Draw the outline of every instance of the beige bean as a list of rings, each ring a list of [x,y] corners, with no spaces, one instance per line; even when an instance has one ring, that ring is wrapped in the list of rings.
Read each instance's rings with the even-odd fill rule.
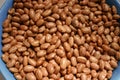
[[[56,52],[57,55],[61,57],[64,57],[65,55],[65,51],[60,49],[57,49]]]
[[[55,18],[50,16],[49,16],[45,18],[47,21],[54,22],[55,20]]]
[[[43,15],[44,17],[48,16],[53,12],[49,9],[47,10],[46,10],[42,13],[42,17]]]
[[[46,50],[40,50],[38,51],[37,52],[37,56],[40,57],[47,55],[46,54]]]
[[[64,36],[61,37],[61,41],[64,42],[68,40],[69,38],[69,34],[66,33],[62,35]]]
[[[36,23],[37,26],[42,26],[44,24],[44,20],[43,19],[39,19]]]
[[[26,66],[28,65],[28,57],[26,56],[24,56],[23,61],[23,65]]]
[[[106,76],[109,80],[112,76],[112,71],[108,71],[107,74],[107,76]]]
[[[90,56],[90,61],[94,63],[98,63],[98,58],[97,60],[94,56]]]
[[[53,59],[56,55],[56,53],[52,52],[54,53],[49,53],[46,57],[48,60]]]
[[[3,53],[4,52],[8,51],[11,47],[11,45],[9,44],[5,44],[2,48]]]
[[[51,28],[56,27],[56,24],[52,22],[47,22],[46,25],[47,28]]]
[[[21,80],[22,78],[23,77],[19,74],[14,74],[14,75],[17,80]]]
[[[69,43],[66,42],[62,45],[64,45],[64,49],[67,51],[70,51],[71,47],[70,47]]]
[[[112,44],[111,42],[111,47],[116,50],[119,50],[120,47],[119,46],[117,43],[113,42]]]
[[[92,32],[91,31],[90,27],[83,27],[85,28],[81,28],[81,30],[84,34],[88,34]]]
[[[105,65],[105,64],[103,60],[100,60],[99,63],[100,69],[103,70]]]
[[[17,60],[18,58],[16,54],[10,54],[9,57],[11,59]]]
[[[8,68],[11,67],[13,67],[15,64],[15,60],[13,58],[12,60],[7,62],[7,64],[6,64]]]
[[[9,53],[13,53],[17,51],[17,47],[16,46],[12,46],[9,50]]]
[[[105,62],[105,69],[108,70],[113,70],[113,69],[110,64],[111,63]]]
[[[75,57],[78,57],[79,55],[79,51],[76,47],[73,51]]]
[[[87,59],[84,57],[80,56],[78,57],[77,58],[77,62],[82,63],[86,63]]]
[[[71,63],[74,67],[75,66],[77,65],[77,61],[75,57],[71,57]]]
[[[48,73],[46,68],[42,67],[41,70],[41,71],[44,77],[45,75],[45,77],[48,76]]]
[[[39,69],[38,68],[35,72],[35,75],[38,80],[42,79],[43,77],[42,71]]]
[[[97,70],[92,70],[91,73],[92,77],[97,78],[98,74],[96,71]]]
[[[80,80],[87,80],[87,75],[84,73],[82,73],[80,78],[82,79]]]
[[[36,66],[36,61],[34,59],[30,59],[29,57],[28,62],[29,64],[33,66]]]
[[[2,41],[3,44],[8,43],[12,40],[9,38],[4,38]]]
[[[88,74],[90,74],[90,69],[88,68],[84,68],[83,71],[83,73]]]
[[[116,68],[118,66],[117,62],[116,62],[113,60],[111,60],[110,63],[111,67]]]
[[[9,68],[10,71],[14,73],[17,73],[18,71],[18,69],[13,67]]]
[[[67,80],[72,80],[73,78],[73,74],[68,74],[67,76],[66,74],[64,78]]]
[[[23,20],[23,22],[29,20],[29,16],[27,14],[23,14],[20,18],[22,22]]]
[[[46,42],[51,42],[52,38],[53,37],[49,34],[47,34],[45,38],[46,40]]]
[[[98,70],[99,69],[99,65],[95,63],[91,63],[91,68],[94,70]]]
[[[66,20],[66,25],[70,25],[72,20],[71,17],[67,17]]]
[[[34,74],[35,73],[27,73],[26,75],[26,79],[29,80],[36,80],[36,78]]]
[[[82,44],[81,41],[80,37],[77,35],[75,36],[74,37],[74,42],[78,45]]]
[[[2,55],[2,60],[7,63],[9,60],[9,56],[5,54]]]
[[[35,47],[40,45],[38,44],[41,43],[37,40],[35,40],[30,44]]]
[[[66,58],[62,58],[60,62],[60,65],[61,69],[66,69],[67,68],[68,60]]]
[[[30,72],[34,71],[34,67],[30,65],[26,65],[24,68],[25,73],[26,72]]]
[[[29,15],[32,20],[35,16],[35,11],[32,9],[30,9],[30,14]]]
[[[48,63],[47,67],[47,71],[51,74],[53,74],[55,70],[54,67],[54,65],[50,63]]]
[[[72,45],[73,47],[74,42],[74,38],[73,37],[69,37],[68,41],[71,47]]]
[[[27,50],[27,48],[25,47],[22,47],[18,48],[19,53],[20,52],[23,52]]]
[[[66,30],[62,25],[57,25],[58,32],[59,31],[63,33],[67,31]]]
[[[99,79],[100,80],[104,80],[107,74],[105,74],[107,73],[103,71],[101,72],[100,72],[98,77]]]
[[[36,22],[36,20],[38,25],[39,23],[40,13],[37,12],[34,17],[33,20],[34,21]]]
[[[56,47],[55,45],[52,45],[48,47],[47,52],[50,53],[54,51]]]
[[[43,49],[47,49],[50,45],[50,43],[45,43],[40,46],[42,50]]]

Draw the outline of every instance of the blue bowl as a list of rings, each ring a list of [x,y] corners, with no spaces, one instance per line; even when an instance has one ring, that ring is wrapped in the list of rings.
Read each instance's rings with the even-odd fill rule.
[[[0,9],[0,75],[2,75],[4,79],[5,80],[16,80],[14,77],[14,76],[7,68],[5,64],[2,60],[1,57],[2,53],[1,48],[2,50],[2,42],[1,44],[2,36],[2,24],[5,19],[7,16],[7,11],[10,10],[8,9],[12,7],[13,1],[14,0],[3,0],[1,1],[5,1],[5,2]],[[119,66],[113,71],[113,74],[110,80],[120,80],[120,60],[118,63]],[[120,2],[117,0],[107,0],[107,2],[111,7],[111,5],[115,5],[117,7],[118,13],[119,15],[120,13]]]

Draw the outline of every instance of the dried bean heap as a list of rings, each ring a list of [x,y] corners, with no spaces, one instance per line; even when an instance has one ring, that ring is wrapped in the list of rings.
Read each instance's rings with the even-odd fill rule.
[[[14,0],[13,7],[8,11],[8,15],[6,19],[3,24],[3,41],[2,39],[3,47],[2,49],[3,53],[2,58],[8,68],[14,75],[17,80],[107,80],[111,78],[112,74],[112,70],[118,66],[117,62],[120,60],[120,31],[118,20],[120,17],[117,13],[116,7],[107,5],[105,0]]]

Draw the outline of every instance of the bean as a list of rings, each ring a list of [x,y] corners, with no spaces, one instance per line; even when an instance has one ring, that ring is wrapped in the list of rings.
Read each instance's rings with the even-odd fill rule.
[[[48,62],[47,69],[50,74],[53,74],[55,70],[53,65],[49,63]]]
[[[26,79],[29,80],[36,80],[36,78],[34,74],[35,73],[27,73],[26,75]]]
[[[43,77],[42,71],[39,69],[38,68],[35,72],[36,78],[38,79],[42,79]]]
[[[34,67],[30,65],[26,65],[24,68],[24,71],[27,72],[32,72],[34,69]]]
[[[61,69],[66,69],[67,65],[67,63],[68,63],[66,58],[62,58],[60,62],[60,65]]]

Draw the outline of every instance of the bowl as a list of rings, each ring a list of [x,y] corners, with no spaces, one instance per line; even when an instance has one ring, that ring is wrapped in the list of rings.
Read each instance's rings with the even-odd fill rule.
[[[7,68],[5,64],[2,60],[1,57],[3,53],[2,52],[2,42],[1,44],[2,38],[2,24],[5,19],[7,16],[7,11],[10,10],[8,9],[12,7],[13,1],[14,0],[0,0],[0,5],[1,3],[2,2],[3,2],[2,6],[0,6],[0,80],[2,79],[5,80],[16,80],[14,77],[14,76]],[[110,80],[120,80],[120,60],[118,63],[118,67],[117,68],[113,70],[113,74]],[[107,0],[107,2],[111,7],[111,5],[115,5],[117,7],[118,13],[119,15],[120,13],[120,2],[117,0]]]

